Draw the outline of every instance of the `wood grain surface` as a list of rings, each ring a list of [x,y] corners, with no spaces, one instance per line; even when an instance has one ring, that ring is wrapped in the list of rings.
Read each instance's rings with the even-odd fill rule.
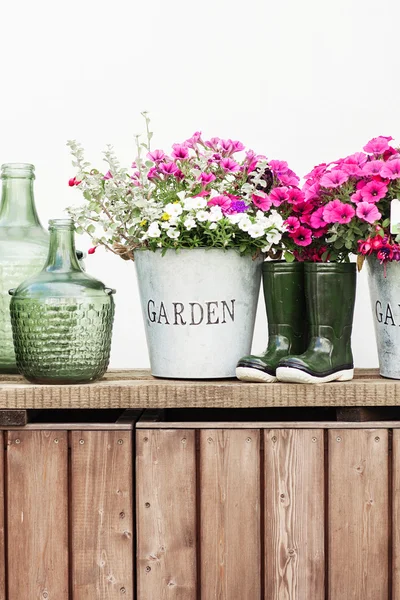
[[[325,569],[324,554],[324,435],[322,430],[278,430],[264,431],[265,473],[265,597],[269,600],[323,600],[325,596],[324,573]]]
[[[356,371],[354,380],[347,382],[309,385],[276,383],[272,384],[258,384],[244,383],[237,380],[169,380],[153,378],[147,370],[110,371],[101,381],[90,384],[69,386],[53,385],[32,385],[19,376],[0,376],[0,409],[87,408],[205,408],[229,408],[315,406],[400,406],[400,382],[382,378],[376,369],[362,369]]]
[[[8,591],[7,600],[68,600],[68,475],[67,471],[68,441],[66,432],[33,432],[17,431],[7,433],[7,469],[8,567]]]
[[[392,531],[392,600],[400,600],[400,430],[393,430],[392,447]]]
[[[137,432],[136,441],[137,469],[136,473],[137,523],[137,600],[197,600],[196,529],[196,475],[195,452],[195,432],[190,430],[170,431],[142,430]]]
[[[5,577],[5,540],[4,536],[5,532],[4,511],[4,503],[5,499],[4,494],[4,441],[3,432],[0,431],[0,600],[6,600]]]
[[[388,432],[384,430],[337,430],[328,431],[329,449],[329,521],[328,525],[329,547],[328,579],[329,583],[329,600],[359,599],[366,600],[389,600],[389,559]]]
[[[110,600],[119,599],[134,600],[133,564],[133,526],[132,434],[128,431],[72,431],[71,436],[71,540],[73,600],[95,599],[100,600]]]
[[[200,495],[201,513],[200,520],[201,542],[201,600],[230,600],[237,598],[243,600],[261,600],[261,556],[260,489],[260,430],[203,430],[200,434]]]

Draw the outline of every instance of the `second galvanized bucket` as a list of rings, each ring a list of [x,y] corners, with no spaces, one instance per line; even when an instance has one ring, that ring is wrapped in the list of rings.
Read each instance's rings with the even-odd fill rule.
[[[146,250],[135,252],[135,260],[149,352],[152,374],[158,377],[192,379],[228,378],[235,376],[236,363],[240,357],[250,352],[253,334],[261,277],[262,256],[254,260],[249,256],[240,256],[237,251],[214,249],[200,249],[168,250],[163,257],[160,251],[154,252]]]
[[[370,296],[378,351],[380,374],[385,377],[396,379],[400,379],[400,262],[389,262],[385,265],[379,263],[375,255],[367,258]]]

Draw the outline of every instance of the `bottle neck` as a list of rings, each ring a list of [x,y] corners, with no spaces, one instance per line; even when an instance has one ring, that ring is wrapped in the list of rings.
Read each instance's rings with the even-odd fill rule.
[[[70,228],[56,227],[50,227],[50,242],[48,258],[44,268],[45,271],[50,272],[54,272],[65,273],[75,271],[82,271],[76,254],[74,235],[74,230]]]
[[[33,186],[34,180],[30,178],[22,178],[4,177],[2,181],[2,196],[0,206],[0,226],[7,226],[11,227],[15,226],[24,227],[41,226],[36,210],[33,191]]]

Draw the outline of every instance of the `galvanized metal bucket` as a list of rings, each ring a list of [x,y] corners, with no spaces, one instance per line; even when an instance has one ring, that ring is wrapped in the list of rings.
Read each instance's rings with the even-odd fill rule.
[[[261,277],[262,256],[254,260],[249,256],[241,256],[234,250],[212,249],[200,249],[168,250],[163,257],[160,251],[154,252],[145,250],[134,252],[143,314],[150,357],[151,371],[154,376],[169,378],[198,379],[226,378],[235,377],[235,366],[240,357],[249,353],[251,348]]]
[[[400,263],[394,261],[382,266],[374,255],[367,258],[369,287],[378,352],[380,372],[382,376],[395,379],[400,379]]]

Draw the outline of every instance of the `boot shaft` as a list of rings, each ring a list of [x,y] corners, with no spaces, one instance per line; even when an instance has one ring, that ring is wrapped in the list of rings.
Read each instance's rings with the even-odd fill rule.
[[[299,262],[289,263],[277,261],[268,261],[263,264],[262,276],[264,296],[268,322],[268,330],[269,336],[277,335],[292,332],[298,335],[303,335],[305,330],[306,310],[304,286],[304,263]]]

